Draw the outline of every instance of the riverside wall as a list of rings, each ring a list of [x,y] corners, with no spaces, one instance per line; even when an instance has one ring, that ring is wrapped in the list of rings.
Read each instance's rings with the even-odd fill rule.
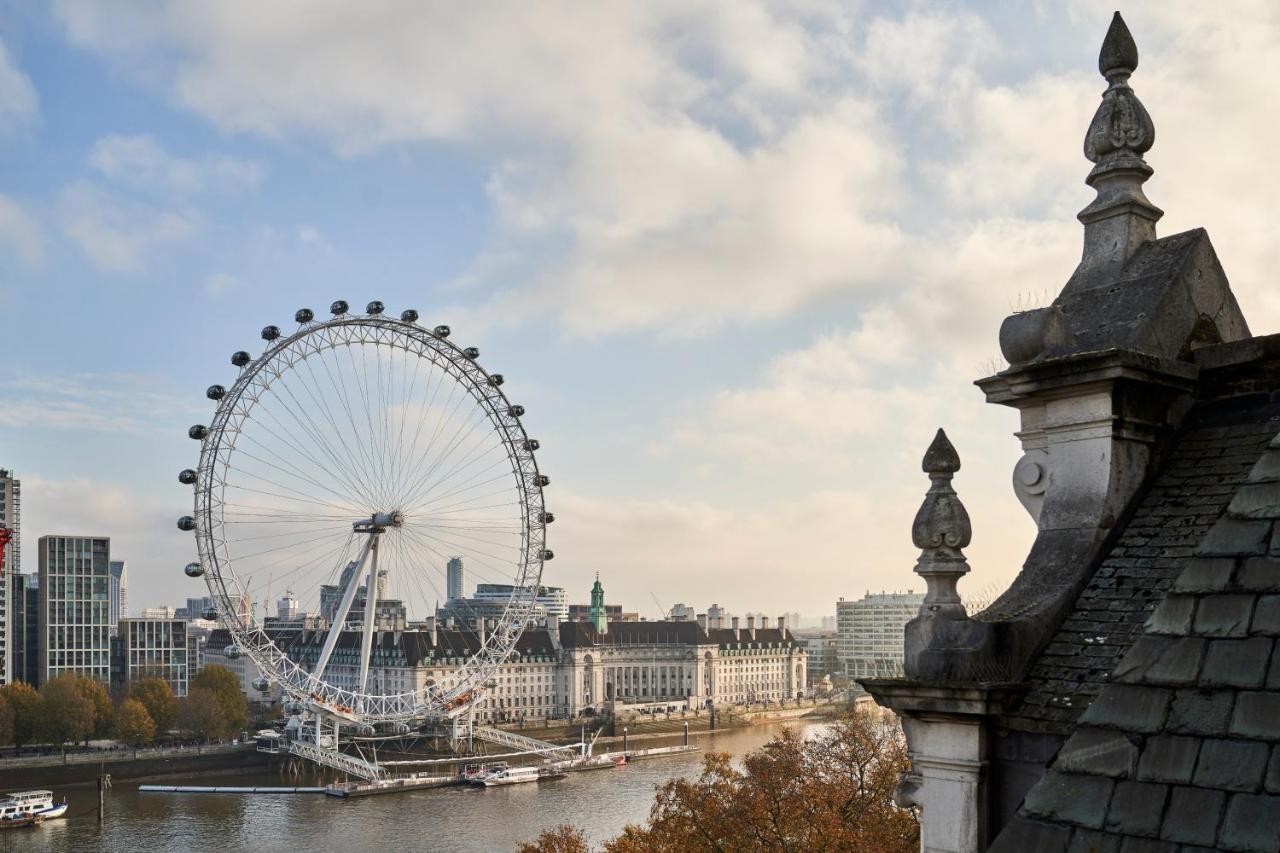
[[[253,770],[267,767],[269,756],[256,751],[253,743],[245,744],[220,744],[180,748],[104,750],[25,756],[0,759],[0,787],[7,789],[36,786],[60,786],[95,783],[101,773],[109,773],[114,781],[169,775],[188,775],[213,771],[242,769]]]

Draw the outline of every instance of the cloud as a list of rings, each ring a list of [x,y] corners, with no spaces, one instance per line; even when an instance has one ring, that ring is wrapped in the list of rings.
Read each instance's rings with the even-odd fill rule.
[[[194,413],[190,401],[182,397],[155,391],[156,378],[148,375],[113,373],[82,373],[65,375],[22,376],[0,380],[0,426],[13,429],[29,428],[110,433],[143,434],[169,430],[180,415]]]
[[[193,212],[181,212],[158,209],[144,203],[122,198],[87,182],[77,182],[62,192],[60,207],[63,231],[86,255],[96,268],[105,272],[128,273],[142,271],[148,253],[163,246],[185,240],[197,231],[199,217]]]
[[[0,126],[14,127],[29,123],[37,118],[39,110],[38,96],[32,83],[15,64],[7,46],[0,39]]]
[[[240,280],[230,274],[218,272],[208,275],[204,280],[203,286],[206,294],[212,296],[219,296],[240,286]]]
[[[42,266],[45,258],[45,236],[39,223],[16,201],[0,192],[0,243],[6,244],[16,255],[21,263],[29,269],[36,269]]]
[[[89,157],[91,166],[108,180],[137,189],[162,190],[186,194],[214,191],[226,192],[257,187],[263,178],[264,169],[259,163],[218,155],[209,155],[199,159],[189,159],[171,155],[150,135],[110,135],[95,141]]]

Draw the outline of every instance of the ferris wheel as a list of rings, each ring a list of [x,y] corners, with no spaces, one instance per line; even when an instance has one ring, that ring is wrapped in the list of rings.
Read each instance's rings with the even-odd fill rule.
[[[328,320],[301,308],[292,334],[270,325],[261,330],[266,348],[257,358],[241,350],[230,357],[239,374],[231,386],[211,385],[205,393],[218,406],[209,425],[192,425],[188,435],[201,443],[198,468],[182,470],[178,480],[194,488],[194,514],[179,519],[178,528],[195,532],[199,561],[186,566],[188,576],[205,578],[213,604],[205,618],[216,618],[233,637],[226,656],[250,658],[262,674],[260,689],[274,683],[298,707],[364,724],[408,721],[444,714],[468,703],[509,655],[533,613],[543,563],[554,555],[545,547],[545,528],[555,517],[544,509],[543,489],[550,481],[538,468],[534,453],[540,444],[525,433],[522,406],[511,403],[502,391],[503,376],[480,368],[478,349],[455,346],[446,325],[424,328],[413,309],[388,317],[381,302],[369,302],[364,314],[351,313],[345,301],[335,301]],[[445,574],[454,560],[476,579],[511,589],[497,617],[458,620],[457,629],[471,631],[470,641],[450,650],[453,664],[422,684],[388,678],[385,668],[370,672],[374,653],[394,661],[399,653],[374,642],[406,628],[422,628],[450,596]],[[289,590],[311,622],[269,619],[270,589]]]

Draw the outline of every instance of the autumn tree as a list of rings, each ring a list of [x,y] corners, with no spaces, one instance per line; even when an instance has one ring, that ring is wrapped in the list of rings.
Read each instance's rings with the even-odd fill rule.
[[[14,710],[5,695],[3,691],[0,691],[0,745],[5,745],[13,743],[15,714]]]
[[[151,741],[156,735],[156,726],[145,707],[139,700],[128,698],[121,703],[114,716],[114,735],[117,740],[137,746]]]
[[[240,679],[228,668],[215,664],[209,664],[191,682],[192,690],[199,688],[210,691],[216,698],[224,721],[226,734],[242,730],[248,724],[249,716],[247,700],[241,688]]]
[[[193,687],[178,705],[177,724],[180,730],[186,734],[203,740],[223,737],[230,728],[223,712],[219,697],[207,687]]]
[[[97,710],[95,702],[87,696],[80,683],[80,677],[69,672],[51,679],[42,686],[40,693],[43,700],[46,730],[50,739],[57,743],[73,742],[88,738],[94,733]]]
[[[178,700],[168,682],[160,678],[145,678],[133,683],[128,698],[136,700],[144,706],[150,718],[154,722],[157,734],[163,734],[175,728],[178,714]]]
[[[762,748],[746,755],[737,768],[723,752],[706,755],[698,778],[670,780],[659,789],[645,826],[627,826],[620,837],[603,844],[604,853],[711,853],[715,851],[856,851],[860,853],[914,853],[919,847],[918,817],[912,810],[896,807],[892,798],[900,775],[908,766],[905,741],[895,720],[872,712],[852,711],[825,730],[807,739],[789,727]],[[582,853],[587,847],[562,846],[581,838],[560,830],[545,833],[523,849],[527,853]]]
[[[43,697],[30,685],[24,682],[14,682],[0,687],[0,696],[4,697],[13,712],[13,723],[12,742],[19,748],[27,744],[38,741],[44,737],[45,710]]]
[[[580,830],[570,825],[565,824],[545,830],[540,834],[535,841],[521,844],[518,849],[517,853],[590,853],[585,834]]]
[[[77,686],[82,695],[94,705],[94,720],[90,735],[85,735],[86,745],[89,736],[100,738],[107,738],[112,736],[114,716],[114,708],[109,693],[103,684],[96,679],[77,675]]]

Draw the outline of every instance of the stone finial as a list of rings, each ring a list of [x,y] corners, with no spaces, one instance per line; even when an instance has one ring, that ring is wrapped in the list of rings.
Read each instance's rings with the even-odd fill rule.
[[[1122,265],[1142,243],[1155,239],[1155,224],[1164,214],[1144,196],[1142,185],[1154,172],[1141,156],[1151,148],[1155,137],[1154,123],[1127,81],[1138,65],[1138,49],[1120,14],[1116,11],[1103,43],[1099,57],[1099,69],[1109,85],[1086,133],[1083,147],[1086,158],[1095,164],[1085,182],[1097,191],[1097,198],[1077,216],[1086,227],[1083,268],[1112,269]]]
[[[912,542],[923,550],[914,570],[925,580],[927,588],[920,614],[965,619],[965,612],[956,588],[957,581],[970,570],[962,551],[971,541],[971,524],[966,510],[951,485],[954,474],[960,469],[960,458],[943,430],[939,429],[923,459],[922,468],[931,480],[931,485],[912,525]]]

